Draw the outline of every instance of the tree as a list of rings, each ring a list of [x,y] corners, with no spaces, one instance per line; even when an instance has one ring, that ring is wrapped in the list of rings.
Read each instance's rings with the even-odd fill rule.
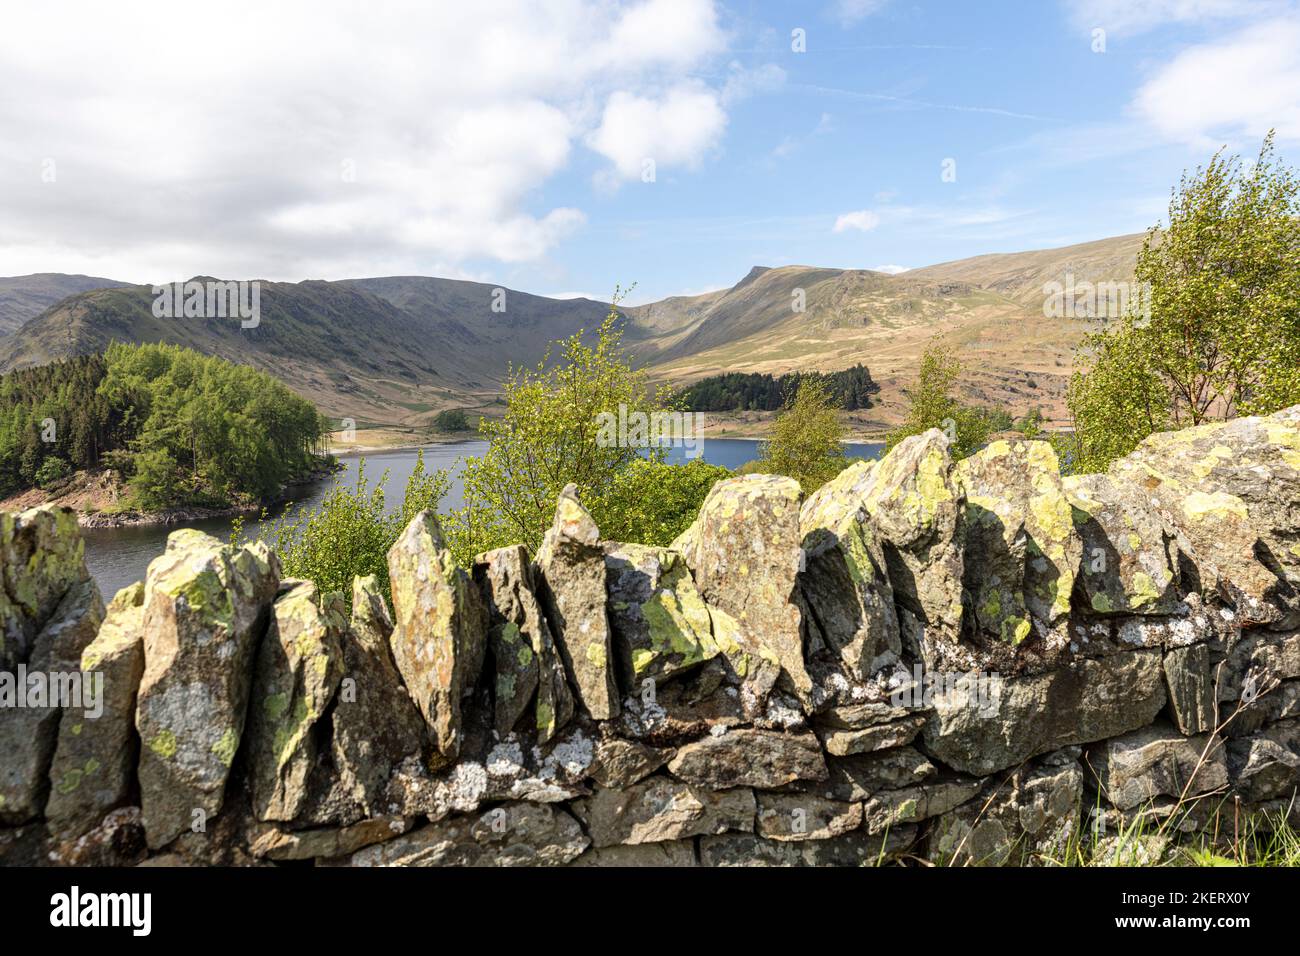
[[[1273,411],[1300,401],[1300,178],[1275,157],[1273,133],[1266,135],[1256,161],[1248,166],[1219,150],[1206,166],[1182,176],[1168,207],[1168,226],[1149,229],[1134,270],[1141,297],[1130,296],[1130,311],[1114,327],[1086,338],[1079,358],[1086,367],[1072,375],[1067,400],[1075,423],[1071,449],[1077,468],[1100,471],[1154,431]]]
[[[71,472],[67,462],[62,458],[55,456],[47,456],[37,470],[35,478],[37,486],[45,489],[57,483],[68,476]]]
[[[907,393],[910,402],[908,413],[903,423],[886,436],[886,451],[891,450],[906,438],[936,428],[946,433],[952,441],[953,458],[966,458],[983,446],[996,428],[997,423],[989,412],[961,404],[952,393],[963,368],[953,349],[936,338],[929,342],[923,354],[916,384]]]
[[[622,470],[644,455],[660,460],[662,450],[639,448],[629,442],[602,441],[600,413],[633,417],[672,410],[669,390],[652,389],[643,371],[634,370],[622,351],[617,304],[622,295],[616,290],[611,310],[597,332],[594,344],[585,343],[582,330],[559,343],[559,360],[553,362],[549,351],[535,369],[512,370],[505,384],[506,413],[498,420],[480,419],[479,433],[489,446],[483,456],[467,459],[463,475],[465,505],[447,516],[443,523],[459,561],[466,564],[477,552],[521,542],[535,550],[553,519],[556,499],[567,483],[575,483],[583,497],[608,487]]]
[[[758,470],[796,478],[805,493],[810,494],[841,471],[846,463],[842,442],[844,430],[839,420],[828,387],[819,379],[805,378],[774,423],[772,437],[761,445]]]
[[[435,417],[433,421],[434,428],[442,432],[456,432],[469,430],[470,425],[464,409],[446,409],[439,412]]]
[[[606,486],[595,491],[589,498],[587,505],[604,537],[619,541],[629,541],[665,547],[692,524],[713,484],[731,474],[728,469],[696,459],[684,464],[670,464],[654,459],[638,459],[616,474]]]
[[[387,553],[410,521],[424,509],[436,510],[450,483],[443,470],[426,472],[422,451],[407,483],[401,508],[389,514],[383,488],[387,478],[386,472],[372,489],[365,475],[365,460],[360,460],[353,488],[337,482],[314,513],[304,506],[291,513],[289,508],[273,522],[263,526],[259,537],[280,554],[284,575],[313,581],[321,592],[340,591],[350,604],[354,576],[376,575],[384,594],[389,593]]]

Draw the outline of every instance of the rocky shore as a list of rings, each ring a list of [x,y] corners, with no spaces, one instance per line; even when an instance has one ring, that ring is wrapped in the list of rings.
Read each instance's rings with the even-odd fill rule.
[[[296,492],[330,476],[343,465],[331,457],[296,481],[289,483],[273,501],[264,503],[248,502],[221,507],[183,506],[155,511],[117,510],[118,503],[124,495],[125,487],[115,473],[105,470],[94,472],[79,472],[60,485],[49,490],[31,489],[0,502],[0,510],[22,510],[47,504],[70,508],[76,513],[79,526],[83,528],[112,528],[166,526],[240,515],[259,515],[263,509],[294,500]]]

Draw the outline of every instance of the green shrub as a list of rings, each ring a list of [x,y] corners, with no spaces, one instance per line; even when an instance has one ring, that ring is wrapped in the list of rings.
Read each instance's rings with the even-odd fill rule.
[[[387,553],[410,521],[422,510],[436,508],[450,485],[445,471],[426,472],[422,451],[408,480],[401,508],[387,514],[384,487],[387,471],[372,489],[365,475],[365,460],[359,461],[356,479],[351,488],[338,481],[315,512],[303,506],[295,511],[288,509],[276,520],[263,527],[259,537],[280,554],[285,576],[302,578],[314,582],[322,593],[339,590],[350,603],[353,578],[360,575],[376,575],[384,593],[388,593]]]
[[[438,431],[450,433],[465,431],[470,429],[470,424],[464,409],[457,408],[440,411],[433,420],[433,426]]]
[[[615,475],[605,487],[597,490],[589,497],[588,506],[604,538],[666,547],[692,524],[713,483],[732,475],[728,469],[696,459],[684,464],[670,464],[654,459],[643,459],[632,463]]]
[[[760,458],[756,466],[758,471],[791,477],[797,480],[805,494],[811,494],[841,471],[846,463],[842,442],[844,429],[838,418],[833,400],[826,385],[821,380],[806,378],[799,383],[798,389],[774,423],[772,437],[760,445]]]

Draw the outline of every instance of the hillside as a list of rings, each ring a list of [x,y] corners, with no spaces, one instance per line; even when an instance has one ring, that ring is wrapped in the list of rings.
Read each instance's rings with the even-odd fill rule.
[[[506,365],[536,364],[550,343],[579,331],[596,328],[608,312],[608,304],[586,299],[553,299],[512,290],[502,290],[501,310],[493,310],[495,287],[489,284],[460,280],[412,276],[349,280],[335,284],[374,295],[399,308],[419,322],[431,325],[447,322],[461,323],[471,329],[483,348],[483,357],[492,364],[494,377],[499,377]]]
[[[396,423],[417,426],[445,407],[487,408],[494,400],[509,364],[536,363],[549,342],[580,327],[594,328],[608,307],[587,300],[563,301],[506,291],[507,312],[491,312],[493,286],[449,280],[396,278],[342,282],[261,283],[261,324],[245,330],[236,319],[159,319],[152,314],[153,295],[146,285],[79,293],[59,302],[0,343],[0,371],[42,364],[65,357],[100,351],[112,341],[179,344],[274,374],[331,416],[354,418],[359,423]]]
[[[0,277],[0,338],[15,331],[23,324],[69,296],[94,289],[119,287],[128,284],[106,278],[55,273],[40,273],[14,277]]]
[[[735,286],[697,296],[681,296],[624,309],[626,344],[657,380],[683,384],[726,371],[781,373],[813,369],[830,372],[864,363],[882,390],[872,408],[853,419],[856,432],[879,430],[896,423],[925,342],[939,333],[958,347],[969,369],[962,383],[967,399],[1020,414],[1038,404],[1050,418],[1060,416],[1074,348],[1093,322],[1043,317],[1043,285],[1052,282],[1130,279],[1141,236],[1123,236],[1057,249],[981,256],[894,274],[797,266],[755,267]],[[0,372],[100,350],[112,340],[180,344],[273,373],[332,416],[419,430],[441,409],[455,407],[491,414],[510,365],[535,364],[552,341],[598,324],[609,306],[587,299],[553,299],[505,289],[505,311],[493,310],[494,285],[414,275],[328,282],[262,283],[262,324],[242,330],[237,320],[159,319],[152,316],[150,289],[141,285],[79,292],[57,302],[0,343]],[[792,309],[797,292],[804,298],[804,312]]]
[[[926,341],[939,333],[958,347],[968,370],[961,383],[968,399],[1019,414],[1039,404],[1050,417],[1060,416],[1075,346],[1094,323],[1073,319],[1047,319],[1043,313],[1043,284],[1075,275],[1076,281],[1130,280],[1142,236],[1130,235],[1051,250],[982,256],[891,275],[865,270],[832,270],[802,266],[754,269],[732,289],[674,302],[671,313],[678,321],[673,331],[636,347],[639,357],[654,367],[655,376],[685,382],[731,370],[780,373],[809,368],[835,372],[862,361],[882,388],[878,405],[857,423],[868,430],[894,424],[903,413],[904,389],[914,376]],[[803,289],[805,312],[792,310],[794,291]],[[641,308],[652,313],[662,307],[658,304]]]

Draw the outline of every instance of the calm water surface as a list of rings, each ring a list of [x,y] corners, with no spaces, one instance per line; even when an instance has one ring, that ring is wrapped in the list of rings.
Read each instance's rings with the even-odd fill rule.
[[[106,601],[120,588],[144,578],[148,563],[164,550],[168,533],[183,527],[196,528],[224,540],[231,534],[232,519],[226,518],[151,527],[84,530],[87,563]],[[364,472],[373,485],[386,474],[384,485],[390,510],[400,507],[403,490],[417,460],[417,449],[369,453],[364,456]],[[430,445],[423,448],[426,470],[447,469],[452,485],[441,506],[444,511],[456,508],[463,504],[462,459],[482,454],[487,446],[485,442],[470,442]],[[749,439],[706,439],[703,444],[703,458],[708,462],[734,469],[758,457],[758,440]],[[301,489],[301,497],[290,506],[317,508],[336,480],[352,486],[361,456],[339,456],[344,468],[331,478]],[[852,457],[877,458],[883,446],[877,443],[845,445],[846,454]],[[261,522],[250,518],[245,521],[245,533],[255,538]],[[669,449],[669,461],[686,461],[683,449]]]

